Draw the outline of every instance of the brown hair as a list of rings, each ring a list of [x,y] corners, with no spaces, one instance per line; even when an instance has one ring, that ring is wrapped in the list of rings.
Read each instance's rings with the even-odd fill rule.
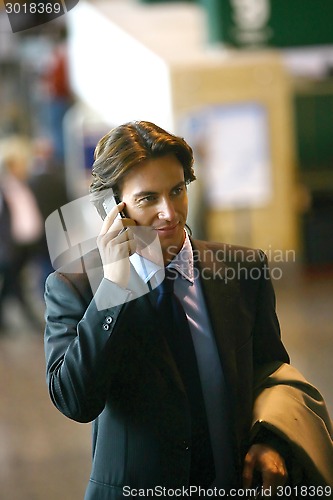
[[[93,202],[101,199],[101,191],[112,188],[113,192],[119,196],[123,181],[130,170],[144,161],[172,154],[176,157],[183,166],[186,185],[196,179],[193,168],[193,151],[183,138],[171,134],[151,122],[143,121],[134,121],[119,126],[113,129],[100,139],[95,150],[92,171],[92,181],[90,187]]]

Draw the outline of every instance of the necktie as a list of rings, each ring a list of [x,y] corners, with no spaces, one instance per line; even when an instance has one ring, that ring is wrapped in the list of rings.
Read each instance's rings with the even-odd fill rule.
[[[199,373],[191,333],[185,312],[180,301],[174,292],[174,284],[178,274],[177,270],[166,268],[165,280],[157,287],[157,300],[156,307],[160,324],[163,325],[163,330],[184,384],[191,411],[191,460],[190,485],[209,487],[215,476],[214,464],[211,447],[206,414]]]

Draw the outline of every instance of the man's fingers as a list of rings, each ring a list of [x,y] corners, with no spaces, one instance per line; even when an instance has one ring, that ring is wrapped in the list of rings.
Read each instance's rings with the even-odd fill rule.
[[[243,472],[243,485],[245,489],[251,487],[253,479],[253,476],[255,464],[255,460],[253,460],[251,455],[248,453],[245,458]]]
[[[113,239],[115,244],[120,244],[127,241],[128,242],[133,240],[134,238],[134,234],[130,227],[122,227],[115,237]]]
[[[135,221],[133,219],[123,218],[117,218],[116,216],[112,223],[108,224],[104,226],[104,222],[102,228],[99,234],[99,236],[103,236],[110,235],[112,239],[125,230],[130,227],[135,227],[136,225]]]
[[[123,225],[114,224],[113,227],[104,234],[100,234],[97,238],[97,243],[98,247],[102,246],[106,247],[111,241],[113,245],[118,245],[122,243],[126,242],[130,240],[133,240],[134,236],[133,232],[130,228],[130,226],[126,227],[122,226]]]
[[[284,462],[280,461],[282,462],[271,464],[269,468],[262,470],[262,482],[264,488],[272,487],[272,491],[275,493],[277,486],[283,485],[287,481],[288,475]]]
[[[261,444],[256,444],[251,446],[251,447],[245,458],[243,472],[243,482],[244,488],[249,488],[257,486],[254,482],[254,476],[260,474],[262,485],[265,489],[271,487],[273,492],[275,493],[277,486],[284,485],[287,479],[288,475],[284,459],[277,451],[267,445]]]
[[[121,217],[120,212],[125,208],[125,203],[121,202],[110,210],[110,211],[104,219],[100,233],[100,235],[106,234],[110,230],[114,230],[118,226],[120,231],[122,227],[136,226],[135,220],[129,218]]]
[[[120,203],[111,209],[104,221],[100,232],[97,238],[97,244],[103,265],[104,273],[104,277],[126,288],[128,282],[130,269],[129,256],[136,251],[136,243],[134,239],[134,229],[130,229],[137,225],[134,220],[129,218],[122,218],[119,213],[124,207],[125,203]]]
[[[136,244],[135,240],[131,239],[133,240],[126,240],[122,242],[117,245],[118,250],[117,251],[113,256],[114,262],[118,262],[121,260],[126,259],[136,251]],[[109,262],[105,262],[106,265]]]
[[[122,202],[121,204],[117,205],[111,209],[109,213],[106,216],[103,222],[102,227],[100,233],[100,235],[104,234],[110,229],[111,225],[112,225],[122,209],[123,209],[125,204]]]

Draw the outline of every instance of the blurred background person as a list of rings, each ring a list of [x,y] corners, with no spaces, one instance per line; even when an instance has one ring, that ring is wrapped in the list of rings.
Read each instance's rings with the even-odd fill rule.
[[[50,135],[54,143],[54,157],[59,162],[63,162],[65,154],[62,124],[66,113],[73,103],[73,99],[69,82],[67,55],[67,31],[65,26],[61,25],[55,33],[53,39],[49,54],[49,58],[43,68],[40,68],[40,83],[43,89],[44,95],[44,105],[47,118],[46,124],[49,130]]]
[[[38,137],[33,142],[33,151],[31,169],[31,173],[28,180],[29,186],[35,198],[36,202],[44,223],[47,218],[50,214],[70,201],[66,187],[66,183],[63,166],[59,164],[55,155],[54,147],[52,141],[45,137]],[[38,289],[41,299],[43,296],[45,279],[53,270],[52,264],[50,259],[45,231],[44,227],[34,248],[34,260],[37,265],[39,273],[39,284]]]
[[[1,206],[1,230],[0,249],[1,261],[0,265],[1,275],[0,306],[0,325],[3,331],[7,326],[4,321],[4,316],[6,301],[10,298],[14,298],[19,304],[25,316],[33,328],[41,332],[42,324],[34,309],[34,305],[27,298],[27,288],[33,284],[27,282],[24,272],[33,258],[37,243],[40,239],[43,232],[43,220],[34,195],[28,185],[29,168],[31,156],[31,144],[27,138],[20,136],[10,136],[1,140],[0,149],[1,173],[0,178]]]

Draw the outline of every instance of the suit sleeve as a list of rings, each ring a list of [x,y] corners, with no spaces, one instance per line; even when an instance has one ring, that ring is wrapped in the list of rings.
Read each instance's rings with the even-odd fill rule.
[[[250,442],[256,442],[259,436],[260,442],[270,443],[271,435],[276,442],[278,451],[280,445],[285,449],[288,460],[288,470],[291,482],[297,482],[297,477],[307,476],[310,485],[332,485],[333,480],[332,469],[333,460],[332,427],[325,403],[319,391],[312,385],[293,367],[289,363],[289,358],[280,338],[280,330],[275,311],[275,295],[269,275],[267,260],[264,260],[264,278],[260,283],[257,300],[257,311],[254,332],[254,402],[252,427]],[[268,437],[265,442],[266,433]]]
[[[255,386],[255,401],[253,415],[252,440],[256,440],[256,435],[264,428],[273,433],[287,444],[294,458],[295,464],[305,472],[309,485],[330,485],[333,489],[333,435],[332,424],[324,401],[319,391],[311,384],[293,367],[284,363],[272,363],[258,371]],[[294,473],[291,479],[295,479]]]
[[[109,381],[108,372],[110,361],[109,351],[112,343],[117,336],[114,331],[117,320],[122,310],[122,305],[102,310],[97,310],[95,298],[89,304],[78,288],[66,276],[59,273],[53,273],[47,280],[45,290],[46,313],[45,348],[47,380],[50,397],[57,408],[64,414],[70,418],[80,422],[89,422],[96,418],[104,408]],[[103,279],[97,293],[102,294],[110,292],[108,281]]]

